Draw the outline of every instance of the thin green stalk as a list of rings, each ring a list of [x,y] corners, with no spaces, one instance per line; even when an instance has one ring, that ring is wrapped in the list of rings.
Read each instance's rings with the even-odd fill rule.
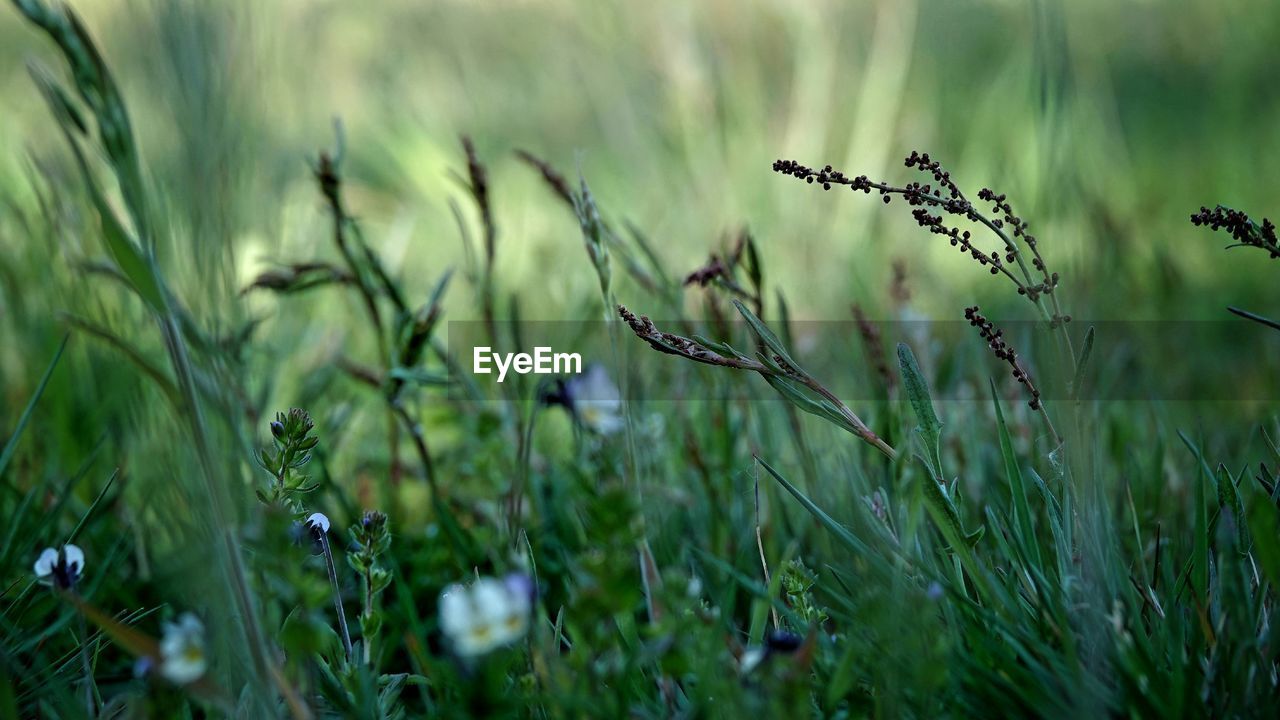
[[[362,617],[370,617],[373,612],[373,589],[372,570],[370,569],[363,572],[364,588],[364,597],[362,611]],[[372,665],[372,638],[364,636],[362,644],[363,659],[364,665]]]
[[[332,158],[326,153],[321,153],[316,171],[316,176],[333,217],[333,240],[358,290],[372,326],[380,365],[385,377],[392,369],[382,316],[377,303],[377,292],[370,284],[365,271],[360,265],[350,247],[345,229],[354,222],[346,213],[341,194],[342,182],[338,167],[341,158]],[[387,415],[389,455],[388,461],[393,479],[398,474],[399,433],[394,413],[390,409]],[[341,148],[341,136],[338,143]]]
[[[348,662],[353,662],[353,647],[342,601],[340,584],[338,579],[327,532],[320,530],[319,535],[328,575],[333,589],[335,610],[346,656]]]
[[[508,523],[510,532],[515,543],[516,530],[522,513],[524,493],[529,483],[530,471],[531,449],[538,410],[536,401],[524,425],[524,429],[520,436],[520,444],[518,450],[518,468],[516,485],[512,492]]]
[[[423,467],[425,479],[434,499],[438,497],[438,490],[433,459],[420,424],[413,420],[400,402],[391,402],[392,410],[406,427],[414,444],[415,449]]]
[[[89,718],[94,718],[98,712],[95,700],[95,685],[89,651],[89,638],[85,616],[81,613],[77,613],[81,648],[81,657],[85,686],[85,699],[86,713]],[[75,593],[74,588],[70,592]]]
[[[898,451],[882,439],[873,431],[846,405],[833,393],[811,376],[802,372],[798,377],[804,385],[832,403],[852,427],[852,432],[871,445],[892,461],[897,459]]]

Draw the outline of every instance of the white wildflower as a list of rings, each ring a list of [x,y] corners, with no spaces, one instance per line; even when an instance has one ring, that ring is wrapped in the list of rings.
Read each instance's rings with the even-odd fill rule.
[[[612,435],[625,427],[620,389],[613,382],[604,366],[594,363],[581,375],[569,377],[564,383],[564,394],[566,403],[573,415],[581,425],[590,431],[600,435]]]
[[[527,577],[515,573],[504,580],[483,577],[469,587],[455,584],[445,589],[440,598],[439,607],[441,629],[458,655],[468,658],[483,655],[497,648],[508,645],[522,638],[528,630],[532,603],[532,589]]]
[[[207,663],[204,638],[204,627],[200,620],[192,613],[183,613],[175,623],[165,623],[163,629],[163,637],[160,644],[160,660],[159,671],[162,676],[176,684],[187,684],[198,680],[206,671]]]
[[[743,650],[739,663],[739,674],[746,675],[750,673],[761,664],[768,654],[768,650],[764,647],[760,646],[749,646]]]
[[[40,554],[33,567],[38,580],[44,584],[54,584],[64,589],[74,585],[83,572],[85,561],[84,553],[79,547],[73,544],[66,544],[59,550],[52,547],[45,548]]]
[[[323,533],[327,534],[330,528],[330,522],[325,514],[317,512],[312,514],[306,519],[305,523],[308,528],[313,530],[317,530]]]

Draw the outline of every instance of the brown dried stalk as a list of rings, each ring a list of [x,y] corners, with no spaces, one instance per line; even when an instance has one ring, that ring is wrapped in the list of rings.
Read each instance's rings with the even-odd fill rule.
[[[758,373],[786,398],[810,413],[825,417],[874,447],[891,460],[897,458],[898,452],[875,433],[846,405],[833,393],[813,377],[777,352],[765,362],[748,357],[723,344],[715,348],[709,347],[702,342],[660,330],[647,316],[638,316],[619,304],[616,310],[637,336],[658,351],[704,364],[750,371]],[[799,384],[826,402],[826,405],[803,397],[786,383]]]

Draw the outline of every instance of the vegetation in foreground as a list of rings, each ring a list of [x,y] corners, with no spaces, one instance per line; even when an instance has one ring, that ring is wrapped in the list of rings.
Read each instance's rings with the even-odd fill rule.
[[[426,280],[401,276],[366,235],[346,189],[344,137],[310,168],[328,221],[325,242],[260,274],[227,303],[269,295],[281,316],[328,293],[351,299],[368,356],[342,353],[324,370],[277,362],[282,321],[228,311],[221,324],[200,316],[167,274],[161,252],[183,247],[182,225],[159,201],[118,86],[82,24],[60,7],[15,0],[16,8],[51,39],[69,73],[34,67],[31,76],[65,142],[70,174],[33,177],[34,210],[14,202],[23,242],[77,254],[74,302],[59,319],[70,330],[10,424],[0,457],[3,493],[0,716],[537,716],[541,717],[867,715],[1185,716],[1270,716],[1280,702],[1274,610],[1280,571],[1280,513],[1274,421],[1253,433],[1225,408],[1203,431],[1177,406],[1162,412],[1103,401],[1095,389],[1126,375],[1100,359],[1107,339],[1070,316],[1070,288],[1008,194],[983,187],[972,201],[936,158],[912,151],[904,166],[920,180],[900,185],[780,159],[773,170],[817,186],[906,206],[920,233],[901,242],[947,241],[1024,302],[1047,349],[1034,355],[966,296],[953,303],[973,331],[965,348],[854,320],[848,371],[865,374],[876,400],[845,401],[807,360],[785,302],[802,288],[776,292],[758,239],[745,232],[692,273],[672,273],[645,232],[613,217],[587,186],[530,152],[521,157],[546,182],[546,199],[577,220],[597,296],[585,319],[604,318],[616,361],[556,382],[471,383],[442,334],[445,298],[465,292],[493,348],[523,348],[519,293],[499,283],[494,266],[503,251],[489,170],[472,142],[462,141],[457,178],[472,206],[456,212],[470,262]],[[1226,208],[1202,209],[1192,220],[1276,257],[1275,225]],[[143,378],[138,394],[79,386],[67,356],[90,347],[114,382]],[[646,393],[674,386],[682,403],[646,402]],[[79,410],[58,427],[44,412],[51,403]],[[769,388],[778,401],[743,398],[741,387]],[[686,314],[684,292],[700,292],[702,315]],[[1275,322],[1239,309],[1259,334]],[[970,403],[937,402],[978,386]],[[90,408],[95,398],[123,409],[111,415]],[[134,483],[162,467],[164,482]]]

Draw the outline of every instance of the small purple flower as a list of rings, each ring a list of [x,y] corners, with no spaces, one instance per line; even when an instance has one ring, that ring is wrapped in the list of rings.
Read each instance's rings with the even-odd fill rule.
[[[529,576],[523,573],[515,572],[507,574],[503,579],[503,583],[511,593],[528,599],[531,604],[536,599],[537,593],[537,589],[532,580]]]
[[[791,653],[796,651],[803,643],[804,638],[796,633],[783,630],[774,630],[769,632],[766,637],[765,644],[766,648],[772,653]]]
[[[138,658],[135,662],[133,668],[133,673],[135,678],[142,679],[148,678],[155,668],[155,659],[148,655],[145,655]]]

